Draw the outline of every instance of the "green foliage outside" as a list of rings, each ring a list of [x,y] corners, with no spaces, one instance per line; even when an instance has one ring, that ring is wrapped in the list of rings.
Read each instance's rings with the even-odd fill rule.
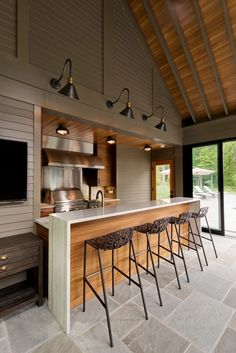
[[[196,167],[216,171],[211,175],[202,176],[202,185],[206,185],[216,190],[218,189],[217,182],[217,145],[208,145],[210,146],[197,147],[193,149],[193,168]],[[236,192],[236,141],[232,141],[223,143],[223,154],[224,186],[224,190],[230,192]],[[197,185],[197,177],[193,175],[193,185]]]

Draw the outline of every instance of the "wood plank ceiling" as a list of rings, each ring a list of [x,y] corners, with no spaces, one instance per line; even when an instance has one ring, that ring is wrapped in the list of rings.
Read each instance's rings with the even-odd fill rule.
[[[41,129],[42,135],[53,136],[59,137],[56,132],[57,127],[61,125],[65,126],[69,131],[69,135],[64,136],[63,138],[92,143],[106,144],[106,140],[109,135],[116,139],[116,143],[136,147],[140,149],[143,149],[145,145],[151,145],[152,148],[155,149],[166,147],[166,148],[172,146],[168,144],[164,145],[153,141],[149,138],[141,138],[129,135],[125,135],[114,131],[108,128],[103,128],[90,125],[80,122],[76,119],[72,117],[67,116],[57,112],[54,112],[43,109],[41,116]]]
[[[181,116],[183,126],[232,115],[236,110],[236,21],[236,0],[131,0],[127,0],[131,10],[168,88],[175,102]]]

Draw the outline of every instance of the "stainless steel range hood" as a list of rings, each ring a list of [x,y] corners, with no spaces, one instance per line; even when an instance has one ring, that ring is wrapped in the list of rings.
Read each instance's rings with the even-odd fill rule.
[[[93,144],[66,139],[49,136],[43,135],[43,166],[67,167],[86,168],[100,169],[104,169],[104,164],[102,160],[98,156],[93,154]]]

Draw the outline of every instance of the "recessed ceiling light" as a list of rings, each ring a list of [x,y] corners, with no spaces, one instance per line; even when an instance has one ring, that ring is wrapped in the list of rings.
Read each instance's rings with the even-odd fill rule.
[[[161,148],[165,148],[165,144],[161,144],[160,147]]]
[[[106,142],[109,144],[115,144],[116,142],[115,138],[114,138],[110,136],[108,138],[107,136]]]
[[[146,144],[143,149],[146,151],[150,151],[151,150],[151,146]]]

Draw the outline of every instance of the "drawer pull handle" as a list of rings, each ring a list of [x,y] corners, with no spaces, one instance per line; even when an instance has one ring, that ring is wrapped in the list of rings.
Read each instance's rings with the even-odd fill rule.
[[[7,270],[7,266],[1,266],[1,270],[4,270],[2,271]]]
[[[1,260],[6,260],[7,259],[7,255],[2,255],[1,258]]]

